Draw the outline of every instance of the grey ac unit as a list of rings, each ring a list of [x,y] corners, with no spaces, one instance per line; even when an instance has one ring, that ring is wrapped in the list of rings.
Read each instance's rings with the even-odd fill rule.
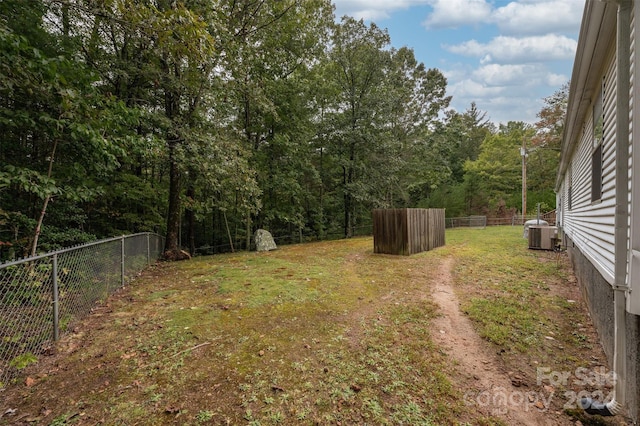
[[[530,226],[528,232],[529,249],[552,250],[554,249],[558,238],[558,228],[554,226]]]

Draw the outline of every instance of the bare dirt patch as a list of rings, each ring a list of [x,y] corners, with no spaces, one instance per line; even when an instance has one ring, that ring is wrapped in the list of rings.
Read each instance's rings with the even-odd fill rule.
[[[549,411],[549,401],[541,398],[539,393],[522,386],[522,378],[516,375],[510,376],[504,370],[504,363],[478,335],[468,317],[461,312],[458,299],[453,285],[452,270],[454,260],[446,257],[441,264],[436,276],[433,291],[433,300],[439,305],[441,315],[433,320],[434,339],[451,358],[456,365],[456,372],[467,390],[464,395],[465,403],[472,406],[485,416],[492,416],[500,418],[510,425],[554,425],[573,424],[566,419],[562,420],[557,414]]]
[[[487,238],[481,231],[478,236],[485,248],[479,251],[466,245],[459,246],[453,255],[443,261],[436,275],[433,295],[442,315],[434,320],[434,339],[446,352],[457,366],[456,383],[464,392],[464,401],[468,407],[505,424],[542,425],[622,425],[632,424],[625,417],[605,418],[585,414],[578,406],[579,397],[584,396],[605,400],[611,396],[613,383],[610,379],[610,370],[566,253],[529,250],[513,251],[513,255],[505,253],[513,242],[506,244],[500,239]]]

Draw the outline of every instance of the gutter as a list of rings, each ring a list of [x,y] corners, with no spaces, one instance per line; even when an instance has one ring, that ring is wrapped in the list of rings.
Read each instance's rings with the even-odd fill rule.
[[[626,336],[627,332],[626,323],[626,302],[630,289],[627,282],[628,239],[629,199],[629,152],[630,134],[629,130],[630,96],[630,27],[632,4],[632,0],[609,0],[618,4],[617,21],[616,92],[616,140],[615,197],[616,201],[614,239],[615,248],[614,283],[614,331],[615,335],[613,369],[615,375],[614,396],[612,400],[606,404],[587,398],[582,398],[580,402],[582,407],[587,413],[608,416],[616,415],[622,411],[626,403]]]

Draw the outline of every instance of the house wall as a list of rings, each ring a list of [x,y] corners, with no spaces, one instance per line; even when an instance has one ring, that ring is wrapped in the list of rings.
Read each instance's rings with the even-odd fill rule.
[[[594,149],[593,118],[593,106],[598,93],[593,93],[590,111],[583,123],[583,128],[559,193],[557,201],[561,202],[561,222],[563,231],[581,251],[585,257],[591,261],[609,284],[614,282],[614,260],[615,172],[615,141],[616,111],[615,107],[616,95],[615,45],[614,45],[599,78],[602,83],[600,87],[603,92],[604,130],[603,149],[602,196],[599,201],[591,202],[592,170],[592,156]]]
[[[590,261],[573,242],[570,238],[565,236],[568,253],[585,300],[589,308],[592,321],[596,329],[607,358],[607,365],[609,369],[614,368],[612,364],[614,349],[614,334],[613,288],[603,277]],[[634,419],[639,419],[640,393],[640,316],[626,313],[627,334],[627,360],[626,389],[629,414]]]
[[[640,314],[640,148],[640,134],[632,130],[640,128],[640,109],[634,105],[640,101],[640,84],[635,83],[636,78],[639,74],[640,63],[636,59],[636,55],[632,54],[630,60],[631,73],[630,88],[631,121],[630,126],[631,141],[630,152],[630,184],[631,188],[630,211],[631,222],[630,227],[630,246],[631,252],[629,258],[629,284],[633,290],[630,294],[628,306],[628,310],[636,314]],[[636,28],[637,19],[640,15],[640,1],[636,1],[633,8],[631,26],[631,52],[635,52],[640,43],[640,32]],[[639,171],[634,174],[634,163]],[[634,151],[633,146],[637,147]]]
[[[638,134],[632,130],[640,124],[640,111],[636,105],[639,100],[638,92],[640,85],[635,83],[639,64],[636,59],[636,46],[638,46],[640,34],[637,30],[636,24],[640,9],[640,2],[635,1],[631,12],[630,79],[630,126],[629,131],[630,135],[629,158],[629,211],[630,215],[629,232],[629,252],[640,247],[640,235],[638,230],[640,223],[638,199],[640,187],[639,172],[635,177],[633,171],[635,163],[638,168],[640,157],[634,147],[639,147]],[[627,333],[626,337],[627,351],[626,366],[628,379],[627,388],[629,415],[637,422],[640,417],[640,316],[638,316],[638,295],[640,283],[640,276],[632,274],[631,269],[637,270],[638,260],[635,256],[630,256],[630,264],[626,283],[632,288],[634,295],[629,294],[629,300],[634,300],[632,313],[626,312],[626,323]]]
[[[593,68],[574,69],[574,78],[582,71],[593,72],[599,79],[596,89],[603,90],[604,133],[603,152],[603,193],[600,201],[591,202],[591,155],[593,147],[593,104],[582,117],[576,116],[582,126],[577,128],[579,136],[568,141],[576,147],[567,156],[567,170],[560,176],[557,199],[564,241],[602,346],[607,357],[608,367],[612,368],[614,352],[614,293],[615,249],[614,244],[615,206],[616,84],[616,43],[614,38],[595,48],[602,52],[604,46],[609,53],[600,70]],[[640,133],[637,137],[632,130],[640,128],[640,107],[634,107],[635,103],[640,101],[640,84],[634,83],[640,67],[635,54],[640,38],[635,28],[636,16],[640,16],[640,1],[634,1],[631,19],[630,96],[630,118],[629,199],[619,201],[628,202],[630,207],[629,258],[631,267],[627,271],[627,284],[631,286],[625,318],[626,328],[626,369],[624,373],[628,414],[637,422],[640,417],[640,316],[629,312],[640,313],[640,256],[633,256],[633,250],[640,251],[640,173],[634,174],[634,164],[640,164]],[[598,90],[587,89],[580,93],[572,93],[573,101],[583,102],[596,99]],[[615,32],[615,25],[593,26],[591,32],[598,28],[597,39],[608,40],[602,30],[609,27]],[[592,11],[604,8],[603,3],[592,2],[586,5]],[[601,63],[597,59],[592,64]]]

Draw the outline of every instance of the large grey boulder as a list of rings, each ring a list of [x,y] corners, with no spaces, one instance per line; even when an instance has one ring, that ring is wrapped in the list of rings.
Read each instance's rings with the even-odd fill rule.
[[[263,229],[258,229],[255,234],[254,238],[256,246],[256,251],[260,252],[261,251],[269,251],[277,249],[275,242],[271,233]]]

